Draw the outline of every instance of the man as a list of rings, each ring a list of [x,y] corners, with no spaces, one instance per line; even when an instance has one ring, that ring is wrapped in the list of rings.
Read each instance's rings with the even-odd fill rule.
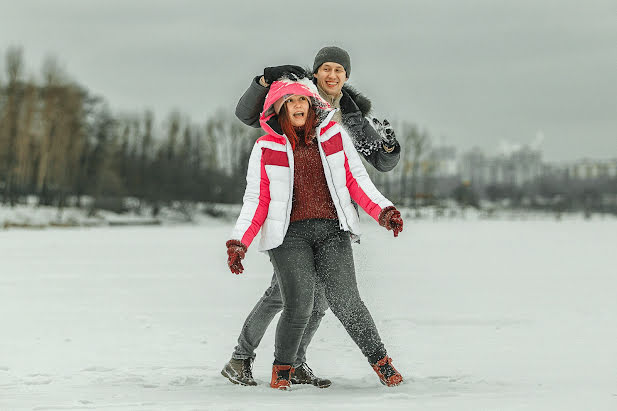
[[[313,79],[321,96],[332,106],[339,109],[333,119],[343,125],[348,130],[358,152],[379,171],[386,172],[395,167],[400,157],[400,146],[389,124],[384,120],[383,124],[374,119],[375,130],[367,119],[371,109],[371,101],[346,84],[351,70],[350,58],[347,52],[339,47],[329,46],[321,49],[315,57],[312,72]],[[252,376],[252,366],[255,356],[255,351],[273,318],[283,309],[283,303],[278,283],[274,275],[271,285],[257,303],[245,321],[232,357],[220,373],[234,383],[244,385],[257,385]],[[301,67],[289,65],[264,68],[263,76],[256,76],[236,106],[236,116],[244,123],[253,127],[260,127],[259,119],[270,84],[281,77],[303,77],[307,74]],[[295,371],[291,379],[292,384],[310,384],[323,388],[332,385],[330,380],[315,376],[306,363],[306,350],[328,307],[322,283],[317,283],[315,290],[315,300],[312,314],[301,341],[294,366]]]

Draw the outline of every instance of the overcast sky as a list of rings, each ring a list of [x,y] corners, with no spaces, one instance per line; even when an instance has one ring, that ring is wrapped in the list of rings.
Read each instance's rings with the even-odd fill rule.
[[[435,144],[444,143],[466,150],[476,145],[495,155],[503,144],[539,144],[548,161],[617,157],[617,6],[614,0],[432,0],[278,1],[95,0],[3,0],[0,9],[0,51],[3,55],[10,45],[22,45],[29,75],[39,76],[44,57],[54,55],[73,79],[96,94],[104,96],[115,112],[153,110],[160,121],[174,108],[189,115],[196,122],[202,122],[219,108],[231,111],[254,75],[262,73],[265,66],[284,64],[311,65],[315,54],[322,46],[336,44],[351,54],[351,84],[371,98],[376,116],[414,123],[430,132]],[[6,79],[3,60],[0,80]]]

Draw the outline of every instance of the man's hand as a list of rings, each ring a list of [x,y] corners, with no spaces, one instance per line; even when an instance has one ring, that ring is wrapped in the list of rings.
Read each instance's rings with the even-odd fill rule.
[[[375,118],[373,118],[373,126],[382,139],[384,148],[387,152],[391,152],[396,147],[397,143],[395,133],[390,123],[385,119],[381,122]]]
[[[294,65],[280,65],[282,66],[266,67],[264,70],[263,76],[266,83],[271,84],[282,77],[286,77],[292,80],[298,80],[307,77],[306,71],[301,67]]]

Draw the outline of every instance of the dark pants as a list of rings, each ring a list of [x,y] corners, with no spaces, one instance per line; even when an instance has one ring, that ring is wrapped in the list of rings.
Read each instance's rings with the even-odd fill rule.
[[[270,286],[256,304],[246,319],[244,323],[238,339],[238,343],[233,352],[232,358],[239,359],[255,358],[255,351],[262,339],[269,325],[276,315],[283,310],[283,302],[276,274],[274,274]],[[317,283],[315,291],[313,309],[311,316],[303,334],[297,354],[297,358],[294,362],[294,366],[298,366],[307,361],[306,356],[307,348],[316,332],[328,306],[325,296],[322,283]]]
[[[275,352],[275,361],[284,364],[294,364],[303,334],[313,310],[314,293],[317,280],[323,284],[327,301],[332,311],[365,356],[373,362],[387,354],[370,313],[359,296],[357,285],[349,233],[341,230],[337,220],[311,219],[291,223],[282,244],[269,252],[281,292],[284,306],[276,331]]]

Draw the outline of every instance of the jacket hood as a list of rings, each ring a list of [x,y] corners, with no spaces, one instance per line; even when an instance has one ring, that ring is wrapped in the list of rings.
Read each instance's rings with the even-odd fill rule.
[[[277,117],[274,108],[274,103],[281,98],[290,95],[301,95],[306,96],[312,99],[312,104],[316,110],[332,110],[331,106],[321,97],[315,85],[308,79],[305,78],[297,81],[292,81],[286,80],[273,82],[267,95],[264,104],[262,113],[260,117],[260,122],[261,126],[267,133],[275,135],[282,135],[282,132],[274,130],[280,130]]]

